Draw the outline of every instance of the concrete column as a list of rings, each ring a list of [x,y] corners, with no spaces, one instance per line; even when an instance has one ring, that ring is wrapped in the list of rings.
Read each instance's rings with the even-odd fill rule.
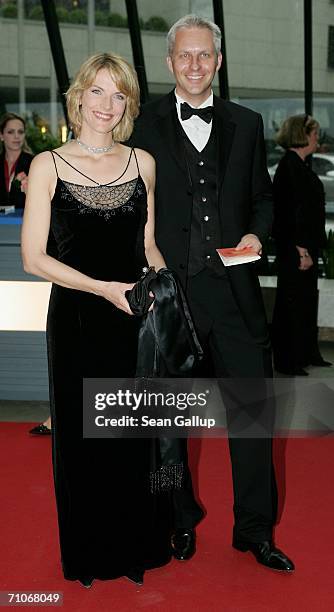
[[[95,0],[87,0],[87,14],[88,20],[87,18],[88,26],[88,55],[94,54],[95,50]]]
[[[56,76],[53,64],[53,60],[50,52],[50,130],[53,135],[56,136],[58,135],[58,124],[57,103],[57,87]]]

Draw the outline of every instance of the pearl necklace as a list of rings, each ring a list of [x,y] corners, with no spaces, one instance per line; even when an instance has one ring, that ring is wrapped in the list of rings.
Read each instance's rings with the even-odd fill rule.
[[[76,141],[80,146],[91,153],[95,154],[106,153],[111,151],[115,144],[115,142],[113,142],[110,146],[102,147],[96,147],[87,145],[81,141],[77,137]]]

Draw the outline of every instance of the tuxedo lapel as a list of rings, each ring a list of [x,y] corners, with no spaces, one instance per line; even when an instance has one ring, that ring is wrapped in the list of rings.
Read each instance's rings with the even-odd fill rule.
[[[223,100],[215,96],[214,97],[214,118],[216,126],[217,152],[217,169],[218,193],[220,193],[225,176],[228,163],[233,142],[236,125],[232,120],[229,112],[226,108]]]
[[[174,91],[164,98],[163,98],[157,112],[159,117],[156,125],[161,135],[164,145],[172,156],[191,186],[191,181],[186,159],[186,152],[183,140],[182,129],[179,123],[176,109]]]
[[[183,141],[182,128],[179,123],[177,116],[174,91],[173,91],[162,99],[160,104],[157,109],[157,113],[158,119],[156,125],[161,135],[162,141],[188,181],[191,188],[191,181],[186,159],[186,153]],[[224,179],[234,137],[235,128],[236,126],[231,117],[230,113],[227,109],[224,101],[214,95],[214,118],[216,130],[217,148],[217,169],[218,195],[220,192]]]

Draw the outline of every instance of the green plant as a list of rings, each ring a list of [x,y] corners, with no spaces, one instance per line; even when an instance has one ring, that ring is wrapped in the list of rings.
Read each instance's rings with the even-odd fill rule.
[[[16,5],[12,3],[8,3],[3,6],[1,10],[1,16],[5,18],[16,18],[17,16],[17,7]]]
[[[44,18],[44,14],[43,10],[41,6],[35,6],[31,8],[27,16],[28,19],[35,20],[43,20]]]
[[[334,232],[330,229],[328,233],[327,239],[327,243],[326,247],[323,252],[324,262],[324,266],[326,278],[334,279]]]
[[[165,19],[159,16],[151,16],[145,23],[144,25],[144,29],[149,30],[163,32],[165,32],[169,30],[169,26]]]
[[[96,10],[95,13],[95,24],[98,26],[107,26],[108,24],[108,15],[107,13],[100,10]]]
[[[117,13],[110,13],[108,16],[108,26],[113,27],[121,27],[126,28],[128,24],[127,23],[127,18]]]
[[[33,123],[29,122],[26,127],[26,138],[27,142],[31,149],[34,154],[37,154],[41,152],[46,150],[50,150],[56,148],[62,144],[59,139],[55,137],[48,131],[42,135],[41,129]]]
[[[59,22],[68,22],[69,20],[69,14],[68,10],[64,7],[57,7],[56,10]]]
[[[70,23],[85,24],[87,23],[87,12],[83,9],[76,9],[69,11],[68,16],[68,18]]]

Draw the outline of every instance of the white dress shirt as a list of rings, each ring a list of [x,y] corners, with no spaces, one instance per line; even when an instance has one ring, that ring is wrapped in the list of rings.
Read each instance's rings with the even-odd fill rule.
[[[207,123],[198,116],[194,115],[185,121],[182,121],[181,116],[181,103],[186,102],[175,91],[177,112],[180,123],[183,129],[192,143],[198,151],[202,151],[205,147],[210,137],[213,122]],[[213,106],[213,91],[210,95],[198,108],[204,108],[208,106]],[[193,106],[188,103],[193,109]]]

